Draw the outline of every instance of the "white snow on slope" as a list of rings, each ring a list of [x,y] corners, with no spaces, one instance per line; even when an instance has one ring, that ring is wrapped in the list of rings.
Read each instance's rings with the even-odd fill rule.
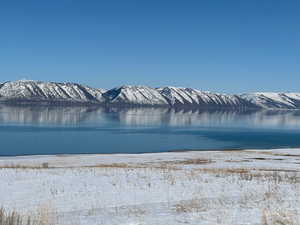
[[[110,103],[130,104],[143,105],[168,105],[168,103],[164,97],[159,93],[159,91],[153,88],[145,86],[120,86],[122,87],[112,89],[105,93],[105,94],[108,98]]]
[[[160,88],[158,89],[161,94],[166,98],[171,105],[181,104],[182,105],[194,105],[192,104],[199,105],[224,106],[239,106],[239,105],[243,106],[243,102],[242,101],[239,97],[235,95],[231,95],[221,94],[209,92],[200,91],[195,89],[187,88],[165,87],[164,88]]]
[[[34,101],[38,103],[39,101],[56,102],[65,102],[103,104],[153,106],[168,106],[173,107],[182,106],[204,108],[222,107],[241,108],[259,108],[282,109],[300,109],[300,93],[265,93],[261,92],[237,95],[213,93],[213,92],[200,91],[195,89],[174,87],[153,88],[145,86],[123,86],[106,91],[102,89],[98,89],[74,83],[61,83],[19,80],[21,81],[7,82],[0,85],[0,101],[12,101],[17,100],[18,102],[27,101]]]
[[[262,92],[256,92],[258,93],[246,94],[241,95],[241,97],[261,107],[266,108],[280,108],[295,109],[300,107],[300,93],[282,93]]]
[[[0,98],[6,100],[6,99],[25,100],[47,100],[51,101],[60,100],[80,102],[101,102],[105,99],[102,97],[102,93],[104,93],[104,89],[96,89],[81,85],[72,83],[61,83],[43,82],[35,81],[19,80],[21,81],[9,82],[4,83],[0,89]]]

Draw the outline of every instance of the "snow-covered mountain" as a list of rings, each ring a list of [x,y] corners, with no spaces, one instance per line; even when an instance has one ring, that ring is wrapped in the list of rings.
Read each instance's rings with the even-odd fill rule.
[[[96,89],[86,86],[73,83],[63,83],[45,82],[35,81],[21,80],[19,81],[9,82],[3,83],[0,87],[0,101],[19,102],[37,102],[59,102],[98,103],[104,102],[104,99],[102,95],[106,90],[100,89]]]
[[[236,95],[216,94],[218,93],[205,92],[189,88],[166,87],[162,88],[154,88],[143,86],[121,86],[121,87],[112,89],[103,94],[109,104],[130,105],[137,105],[160,106],[183,107],[203,107],[207,108],[212,107],[255,107],[257,107],[250,102]]]
[[[237,95],[230,95],[214,93],[201,91],[189,88],[166,87],[158,89],[161,95],[165,97],[170,105],[175,106],[182,106],[215,107],[255,107],[255,105]]]
[[[92,88],[87,86],[74,83],[59,83],[22,80],[19,81],[7,82],[0,84],[0,102],[21,103],[34,103],[85,104],[97,104],[121,106],[156,106],[179,107],[193,107],[201,109],[210,108],[263,108],[286,109],[300,109],[300,93],[258,93],[235,95],[207,92],[189,88],[168,87],[158,88],[154,88],[143,86],[123,86],[109,90]]]
[[[118,104],[122,105],[126,104],[137,105],[148,105],[167,106],[168,102],[166,98],[164,98],[163,94],[162,96],[158,89],[153,88],[144,86],[120,86],[122,87],[112,89],[103,94],[107,100],[110,104]]]
[[[258,93],[245,94],[241,95],[242,98],[260,107],[265,108],[269,108],[294,109],[300,109],[300,93],[280,93],[264,92],[266,93],[260,92],[256,92]]]

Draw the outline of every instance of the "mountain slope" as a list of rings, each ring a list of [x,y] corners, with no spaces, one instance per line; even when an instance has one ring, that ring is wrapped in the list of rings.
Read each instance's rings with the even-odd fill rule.
[[[39,104],[43,103],[64,104],[100,104],[120,106],[154,106],[177,107],[191,107],[203,109],[208,108],[251,108],[284,109],[300,109],[300,93],[258,93],[235,95],[207,92],[189,88],[168,87],[158,88],[153,88],[145,86],[123,86],[106,91],[103,89],[98,89],[74,83],[61,83],[34,81],[21,80],[10,82],[0,83],[0,102],[20,103],[32,103]]]
[[[167,100],[170,105],[175,106],[193,106],[214,107],[255,107],[255,105],[248,101],[236,95],[230,95],[214,93],[201,91],[189,88],[164,87],[166,88],[160,88],[159,91]]]
[[[112,89],[106,92],[104,95],[109,103],[112,104],[117,104],[144,105],[156,105],[163,106],[161,105],[167,106],[168,104],[167,100],[163,97],[157,89],[152,88],[144,86],[120,86],[122,87]]]
[[[81,85],[72,83],[63,83],[45,82],[21,80],[20,81],[8,82],[5,83],[0,86],[0,101],[13,101],[17,102],[26,101],[38,101],[57,102],[61,101],[70,102],[79,102],[83,103],[94,102],[96,103],[105,101],[102,95],[105,91],[101,89],[96,89]]]
[[[258,93],[246,94],[241,95],[241,97],[250,102],[260,107],[265,108],[271,108],[292,109],[300,109],[300,93],[271,93],[256,92]]]

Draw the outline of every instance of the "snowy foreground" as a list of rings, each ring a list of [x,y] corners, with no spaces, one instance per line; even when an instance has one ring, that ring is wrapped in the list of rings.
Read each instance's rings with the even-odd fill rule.
[[[73,155],[51,156],[3,157],[0,160],[0,205],[9,210],[15,210],[24,215],[36,216],[36,212],[43,213],[50,220],[59,225],[137,225],[141,224],[154,225],[202,224],[213,225],[217,224],[230,225],[255,224],[259,225],[288,224],[300,224],[300,149],[283,149],[277,150],[218,151],[210,152],[184,152],[129,155]]]

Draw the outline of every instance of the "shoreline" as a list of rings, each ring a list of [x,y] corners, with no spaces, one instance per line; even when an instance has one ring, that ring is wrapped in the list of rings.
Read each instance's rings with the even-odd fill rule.
[[[296,157],[300,156],[300,148],[283,148],[281,149],[255,149],[233,150],[193,151],[167,152],[150,153],[130,154],[72,154],[50,155],[36,155],[14,156],[8,156],[0,157],[0,167],[13,167],[12,165],[18,164],[19,167],[42,167],[46,162],[47,167],[56,168],[63,168],[74,167],[78,168],[88,166],[93,166],[101,164],[116,164],[120,163],[129,165],[134,164],[141,164],[172,163],[175,161],[180,161],[197,159],[199,158],[211,161],[216,161],[220,162],[235,158],[240,161],[246,158],[252,159],[251,163],[262,163],[262,160],[258,158],[263,155],[268,155],[267,159],[272,160],[276,155],[283,156],[292,156]],[[257,158],[253,156],[257,154]]]
[[[59,157],[90,156],[128,156],[151,155],[155,154],[156,155],[170,153],[179,153],[177,154],[192,152],[190,153],[205,152],[233,152],[254,151],[274,151],[295,150],[299,150],[300,152],[300,147],[287,147],[283,148],[257,148],[231,149],[233,148],[225,149],[192,149],[172,150],[160,152],[156,152],[134,153],[79,153],[57,154],[35,154],[13,155],[0,155],[0,161],[1,159],[10,158],[32,158],[51,157]]]

